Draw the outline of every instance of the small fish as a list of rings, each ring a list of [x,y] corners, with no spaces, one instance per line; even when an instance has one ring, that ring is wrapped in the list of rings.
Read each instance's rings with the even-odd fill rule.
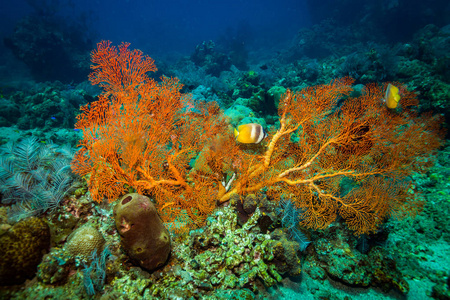
[[[251,123],[247,124],[240,125],[237,129],[234,129],[234,133],[237,141],[241,143],[248,144],[257,144],[261,142],[267,135],[263,128],[260,124],[254,123]]]
[[[399,89],[395,86],[391,84],[387,84],[389,85],[387,86],[385,96],[383,100],[385,101],[387,107],[391,109],[395,109],[397,107],[400,100]]]
[[[52,116],[51,118],[52,120],[56,120],[56,117]]]

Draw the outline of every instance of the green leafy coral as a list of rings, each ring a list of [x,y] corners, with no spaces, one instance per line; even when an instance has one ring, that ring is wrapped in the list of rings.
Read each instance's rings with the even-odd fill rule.
[[[263,215],[258,207],[251,217],[241,228],[238,224],[237,217],[232,207],[229,206],[214,213],[207,221],[206,226],[191,233],[187,242],[178,246],[174,252],[184,263],[183,267],[178,272],[183,280],[194,289],[203,289],[207,290],[218,289],[240,289],[246,287],[256,288],[256,282],[261,281],[266,286],[271,286],[282,280],[282,275],[287,274],[294,276],[300,274],[300,261],[297,255],[298,244],[287,240],[280,235],[276,240],[271,234],[263,234],[258,226],[258,222]]]

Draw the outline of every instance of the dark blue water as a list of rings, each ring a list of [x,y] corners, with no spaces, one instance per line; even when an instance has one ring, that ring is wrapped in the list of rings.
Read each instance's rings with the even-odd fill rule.
[[[96,1],[84,0],[71,2],[67,1],[30,1],[16,1],[13,5],[2,1],[0,5],[0,34],[4,36],[10,34],[19,19],[30,14],[37,14],[48,18],[63,17],[65,21],[81,28],[86,28],[83,33],[88,37],[96,40],[108,39],[116,43],[123,41],[131,42],[136,47],[151,52],[163,53],[169,51],[191,52],[195,46],[205,40],[214,40],[223,35],[228,33],[244,35],[244,42],[257,44],[259,47],[292,38],[301,26],[309,25],[309,15],[304,1],[287,0],[279,1],[203,1],[199,0],[191,1],[156,1],[134,0],[112,1]]]
[[[323,27],[308,35],[309,49],[291,58],[296,59],[306,56],[315,59],[330,55],[333,51],[324,53],[317,43],[327,44],[332,40],[345,46],[361,43],[392,43],[410,41],[418,30],[428,24],[444,27],[450,20],[450,10],[447,1],[441,0],[425,1],[333,1],[293,0],[213,1],[202,0],[186,1],[155,1],[135,0],[109,1],[20,0],[12,2],[3,0],[0,4],[0,62],[11,60],[6,56],[12,53],[32,69],[42,69],[42,66],[32,66],[37,61],[44,61],[49,66],[59,66],[62,62],[93,49],[99,40],[111,40],[115,45],[123,41],[132,43],[132,47],[140,49],[152,57],[176,60],[182,55],[190,55],[202,41],[212,40],[219,49],[226,54],[235,51],[241,51],[255,60],[262,59],[265,54],[272,57],[305,41],[303,37],[298,38],[298,31],[315,25]],[[72,76],[39,74],[32,70],[37,81],[60,79],[64,81],[82,81],[86,74],[68,71]],[[60,41],[64,51],[55,48],[52,53],[44,53],[50,58],[34,56],[37,52],[46,51]],[[324,20],[333,20],[334,33],[322,26]],[[355,51],[351,49],[346,52],[333,54],[348,54]],[[58,60],[53,59],[57,55],[66,55]],[[350,40],[348,33],[354,35]]]

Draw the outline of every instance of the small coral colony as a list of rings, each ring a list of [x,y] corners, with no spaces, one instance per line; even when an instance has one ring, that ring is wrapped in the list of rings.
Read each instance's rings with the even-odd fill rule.
[[[116,47],[103,40],[91,54],[92,64],[89,80],[103,90],[96,100],[82,107],[75,128],[82,133],[79,148],[69,166],[66,152],[48,146],[42,147],[34,140],[10,146],[1,176],[3,185],[11,187],[7,195],[27,198],[11,207],[11,214],[24,221],[16,223],[4,236],[14,248],[1,245],[2,265],[20,266],[19,260],[25,257],[31,272],[12,271],[3,279],[15,284],[23,282],[38,265],[39,290],[49,289],[50,285],[61,286],[68,280],[79,285],[83,295],[110,293],[166,298],[170,293],[186,299],[228,291],[229,295],[254,296],[262,282],[267,288],[287,277],[301,274],[301,255],[313,243],[319,258],[332,259],[333,250],[340,247],[329,243],[318,232],[331,227],[340,228],[346,238],[342,243],[348,246],[364,237],[379,233],[387,218],[415,216],[424,205],[414,191],[411,173],[425,170],[432,163],[428,158],[442,143],[442,120],[440,116],[417,112],[417,95],[398,82],[371,84],[355,89],[352,77],[337,78],[330,83],[282,93],[278,103],[278,123],[266,128],[257,123],[242,124],[234,128],[217,103],[196,100],[181,92],[182,85],[176,78],[162,77],[157,81],[148,76],[157,70],[153,60],[138,50],[130,50],[127,42]],[[373,285],[408,293],[408,284],[380,247],[375,251],[356,253],[353,258],[373,262],[346,283],[358,286]],[[70,223],[77,222],[74,216],[87,215],[85,224],[71,233],[62,247],[54,247],[43,258],[35,253],[22,254],[24,246],[38,252],[49,247],[49,225],[35,218],[23,218],[48,209],[61,212],[51,217],[53,239],[65,237]],[[43,208],[38,204],[46,197],[53,197],[55,206]],[[35,232],[30,236],[19,238],[26,229]]]

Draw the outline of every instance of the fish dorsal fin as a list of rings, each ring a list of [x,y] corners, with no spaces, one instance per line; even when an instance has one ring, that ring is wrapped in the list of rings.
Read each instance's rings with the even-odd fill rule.
[[[240,132],[243,128],[244,127],[248,125],[249,124],[242,124],[237,127],[237,131]]]

